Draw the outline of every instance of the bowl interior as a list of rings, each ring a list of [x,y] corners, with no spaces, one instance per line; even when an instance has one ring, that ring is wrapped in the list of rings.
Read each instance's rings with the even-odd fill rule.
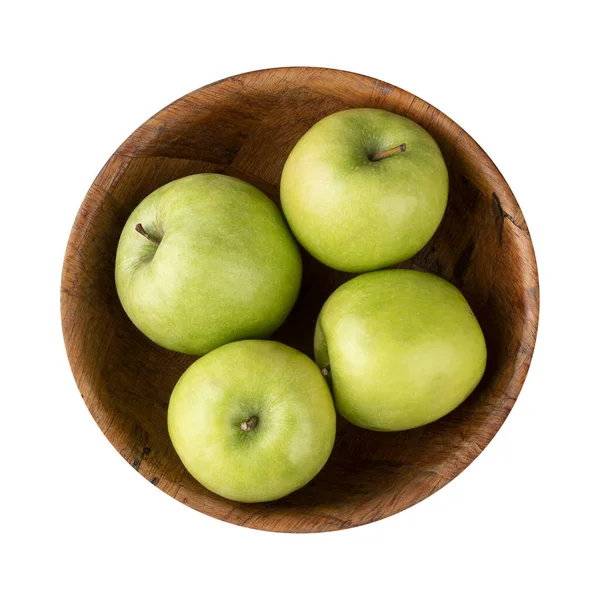
[[[102,431],[126,460],[155,486],[196,510],[231,523],[272,531],[307,532],[334,530],[372,522],[410,507],[445,485],[475,459],[498,430],[514,404],[525,377],[534,347],[538,315],[538,281],[533,248],[521,211],[505,180],[483,150],[455,123],[432,106],[405,91],[375,79],[351,73],[317,68],[293,68],[258,71],[229,78],[191,93],[163,109],[134,132],[111,157],[93,183],[76,218],[66,251],[61,290],[61,308],[64,338],[71,366],[83,398]],[[467,297],[484,331],[490,353],[486,373],[478,388],[457,410],[433,424],[406,432],[380,433],[360,429],[339,418],[336,443],[330,461],[310,484],[277,502],[244,505],[211,494],[187,474],[172,447],[167,432],[166,412],[171,389],[194,357],[169,352],[153,344],[134,327],[119,304],[114,282],[114,259],[120,232],[131,211],[149,192],[174,179],[198,172],[217,172],[239,177],[257,186],[277,203],[279,179],[286,157],[299,137],[314,123],[330,113],[353,107],[378,107],[408,116],[426,128],[439,143],[450,171],[449,204],[441,226],[425,249],[401,266],[431,271],[455,283]],[[312,356],[312,338],[317,315],[328,294],[351,276],[326,268],[305,253],[302,290],[292,314],[273,337]]]

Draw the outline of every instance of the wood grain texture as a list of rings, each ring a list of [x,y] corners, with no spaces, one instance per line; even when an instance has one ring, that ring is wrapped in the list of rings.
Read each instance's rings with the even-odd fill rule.
[[[73,373],[85,403],[104,434],[132,467],[161,490],[200,512],[238,525],[281,532],[321,532],[358,526],[392,515],[417,503],[447,484],[479,455],[499,429],[514,404],[526,376],[535,343],[539,306],[538,279],[533,247],[523,215],[507,183],[488,156],[466,132],[434,107],[394,85],[353,73],[317,68],[280,68],[233,76],[188,94],[149,119],[122,144],[95,179],[79,210],[69,239],[62,273],[61,310],[64,339]],[[402,266],[430,271],[450,280],[462,290],[480,321],[488,343],[489,361],[485,376],[473,394],[455,411],[435,423],[408,432],[380,433],[359,429],[339,418],[337,438],[332,456],[320,474],[305,487],[280,501],[246,506],[211,494],[188,475],[171,446],[167,431],[166,408],[173,385],[194,358],[163,350],[142,335],[127,318],[119,303],[114,282],[114,260],[119,235],[130,212],[151,191],[173,179],[199,172],[219,172],[239,177],[257,186],[278,203],[278,187],[285,158],[301,135],[323,116],[350,107],[379,107],[410,117],[428,130],[440,145],[451,175],[448,209],[436,235],[420,253]],[[274,337],[312,356],[312,337],[318,311],[329,294],[350,276],[324,267],[304,253],[304,280],[296,308]]]

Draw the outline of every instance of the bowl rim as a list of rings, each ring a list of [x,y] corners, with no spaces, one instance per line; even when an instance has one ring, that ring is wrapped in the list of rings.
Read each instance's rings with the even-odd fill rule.
[[[532,239],[519,205],[507,182],[498,168],[481,146],[457,123],[433,105],[410,92],[391,83],[353,71],[328,67],[308,66],[278,66],[242,72],[214,81],[189,92],[166,105],[143,122],[122,142],[105,163],[92,182],[76,214],[66,246],[61,273],[60,312],[64,347],[74,379],[80,392],[85,385],[86,375],[76,362],[74,343],[68,332],[70,319],[67,309],[67,302],[74,282],[68,271],[68,265],[77,249],[76,238],[80,227],[91,219],[90,214],[95,202],[91,192],[104,177],[114,159],[130,155],[125,149],[135,136],[145,129],[156,125],[166,112],[186,101],[189,97],[200,95],[205,91],[225,83],[262,74],[283,74],[292,71],[303,71],[311,77],[333,73],[370,82],[374,85],[380,84],[409,95],[435,111],[437,115],[447,123],[455,126],[460,132],[457,139],[470,146],[503,187],[505,192],[502,204],[495,198],[503,219],[515,224],[515,218],[519,219],[518,228],[524,233],[519,240],[520,258],[528,264],[522,268],[528,271],[529,285],[527,289],[532,291],[523,295],[525,318],[518,347],[514,354],[523,353],[522,362],[514,368],[505,386],[506,405],[508,409],[505,415],[489,428],[491,434],[487,443],[473,452],[474,456],[466,464],[457,465],[447,480],[429,494],[416,500],[411,506],[423,501],[458,476],[477,458],[497,433],[510,413],[527,377],[536,344],[540,308],[539,277],[535,252]],[[196,510],[226,522],[262,530],[288,532],[309,532],[308,528],[298,529],[258,526],[253,523],[239,523],[215,513]],[[331,531],[359,526],[397,514],[401,509],[392,511],[372,519],[346,523],[337,523],[318,531]],[[116,450],[120,451],[107,432],[107,426],[94,411],[92,401],[81,394],[86,405],[100,429]],[[176,494],[161,490],[185,504]]]

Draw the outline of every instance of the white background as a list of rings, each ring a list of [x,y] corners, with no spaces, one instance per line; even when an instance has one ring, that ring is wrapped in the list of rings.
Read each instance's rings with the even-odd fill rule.
[[[0,148],[2,171],[2,354],[0,596],[9,600],[25,598],[343,598],[598,598],[599,527],[598,460],[599,427],[597,257],[599,202],[598,42],[590,2],[542,3],[387,2],[340,3],[335,8],[326,2],[279,3],[117,2],[20,2],[0,14],[2,77]],[[198,87],[230,75],[259,68],[296,65],[325,66],[367,74],[405,88],[435,105],[465,128],[488,152],[512,187],[528,222],[540,266],[541,314],[538,342],[528,378],[512,413],[488,448],[462,475],[426,501],[394,517],[352,530],[314,535],[270,534],[229,525],[199,514],[162,493],[134,471],[104,438],[80,398],[64,352],[59,315],[59,286],[62,261],[71,225],[86,191],[107,158],[134,129],[169,102]]]

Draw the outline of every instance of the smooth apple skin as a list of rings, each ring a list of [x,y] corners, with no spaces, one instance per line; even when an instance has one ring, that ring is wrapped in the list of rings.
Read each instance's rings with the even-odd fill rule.
[[[300,288],[302,267],[299,249],[278,207],[255,187],[236,178],[218,174],[198,174],[172,181],[153,192],[136,207],[125,224],[117,249],[115,275],[118,296],[127,315],[142,332],[160,346],[183,353],[200,355],[228,342],[240,339],[267,337],[281,325],[293,307]],[[139,222],[149,234],[161,240],[158,247],[134,229]]]
[[[315,355],[318,366],[328,369],[336,408],[341,415],[355,425],[372,430],[391,431],[407,430],[433,422],[453,410],[469,396],[483,376],[487,358],[486,344],[480,325],[461,292],[449,282],[432,274],[410,270],[392,269],[359,275],[336,289],[325,303],[318,318],[315,334]]]
[[[277,342],[260,340],[245,340],[222,346],[194,362],[180,378],[172,393],[168,409],[168,431],[176,452],[191,475],[212,492],[231,500],[249,503],[276,500],[298,489],[310,481],[322,468],[330,455],[335,438],[336,416],[333,402],[327,382],[314,362],[301,352]],[[244,432],[239,426],[253,417],[259,418],[256,427]]]
[[[280,186],[282,209],[295,237],[317,260],[337,270],[357,273],[389,267],[413,256],[430,240],[442,220],[448,197],[448,172],[440,149],[429,133],[412,120],[381,109],[358,108],[337,112],[316,123],[295,145],[285,163]],[[407,145],[404,152],[376,161],[369,160],[376,153],[402,145]]]

